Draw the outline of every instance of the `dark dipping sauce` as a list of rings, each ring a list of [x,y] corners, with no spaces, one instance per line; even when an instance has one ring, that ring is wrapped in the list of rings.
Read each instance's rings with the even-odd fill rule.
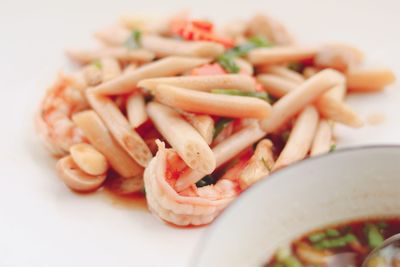
[[[292,242],[289,247],[279,249],[270,261],[263,266],[268,267],[361,267],[364,260],[371,251],[382,243],[386,239],[400,232],[400,218],[394,219],[380,219],[355,221],[326,228],[312,232]],[[395,266],[400,266],[400,251],[397,257],[388,262],[383,258],[378,258],[367,267],[377,267],[384,266],[388,267]]]

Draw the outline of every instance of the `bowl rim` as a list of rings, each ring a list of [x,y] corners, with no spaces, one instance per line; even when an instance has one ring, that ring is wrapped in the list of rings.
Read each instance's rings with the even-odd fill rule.
[[[370,150],[373,151],[381,149],[389,149],[400,150],[400,144],[375,144],[371,145],[367,145],[342,148],[336,149],[334,154],[329,152],[324,154],[311,157],[298,161],[269,175],[267,180],[263,178],[258,182],[240,194],[240,197],[236,198],[232,203],[231,202],[207,229],[206,229],[197,245],[196,245],[190,261],[191,265],[189,266],[198,266],[199,262],[198,259],[204,254],[205,248],[211,237],[224,219],[230,211],[234,209],[234,208],[240,200],[244,198],[243,196],[249,195],[255,188],[267,183],[272,179],[277,179],[274,177],[279,176],[290,169],[296,168],[301,165],[308,164],[312,164],[312,162],[321,160],[325,160],[326,158],[330,158],[339,154],[345,154],[353,152],[362,151],[366,151]]]

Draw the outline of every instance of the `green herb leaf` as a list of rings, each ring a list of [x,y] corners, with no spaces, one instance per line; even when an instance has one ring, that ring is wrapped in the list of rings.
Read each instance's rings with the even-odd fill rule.
[[[217,60],[222,67],[227,71],[230,73],[238,73],[240,70],[239,66],[238,66],[234,60],[235,57],[238,57],[246,55],[247,53],[255,48],[264,47],[268,47],[272,46],[268,41],[266,38],[258,36],[254,36],[249,38],[248,42],[245,43],[234,47],[218,57]]]
[[[272,46],[265,37],[258,36],[254,36],[249,38],[248,42],[245,43],[237,46],[227,51],[227,54],[229,54],[233,56],[243,56],[247,54],[247,53],[256,48],[265,47],[270,47]]]
[[[126,39],[125,46],[129,49],[136,49],[140,47],[141,32],[138,30],[133,30],[131,33],[131,34],[127,40]]]
[[[290,256],[286,258],[281,262],[283,262],[285,266],[290,267],[303,267],[303,265],[297,258],[293,256]]]
[[[246,92],[235,89],[213,89],[212,88],[211,93],[217,94],[221,94],[239,96],[253,97],[257,98],[270,102],[270,99],[268,93],[264,92]]]
[[[373,249],[377,247],[381,244],[383,243],[384,239],[377,226],[373,224],[367,224],[364,229],[365,231],[369,246]]]
[[[269,172],[271,172],[272,169],[271,166],[270,167],[264,158],[263,156],[261,159],[261,160],[264,165]]]
[[[329,237],[337,237],[341,234],[340,233],[338,230],[331,228],[326,230],[326,235]]]
[[[330,148],[329,152],[334,152],[336,149],[336,144],[332,144]]]
[[[314,233],[309,236],[308,235],[308,240],[313,243],[318,242],[326,238],[326,234],[323,232],[316,232],[318,233]]]
[[[249,42],[255,46],[256,48],[263,47],[272,47],[272,45],[265,37],[261,36],[253,36],[249,38]]]
[[[323,249],[340,248],[344,247],[353,242],[357,241],[357,237],[352,234],[346,234],[345,236],[339,237],[332,239],[324,239],[316,243],[315,243],[314,247],[318,249]]]
[[[204,177],[196,183],[196,185],[198,188],[201,187],[213,184],[215,183],[215,178],[210,175],[208,175]]]
[[[91,63],[97,68],[100,70],[102,69],[102,65],[100,60],[98,59],[95,60]]]
[[[240,69],[239,67],[234,60],[234,56],[230,54],[226,53],[217,57],[217,60],[218,62],[227,72],[232,73],[237,73],[241,70]]]
[[[228,124],[233,121],[233,119],[227,118],[223,118],[219,119],[215,126],[214,131],[213,139],[215,139],[222,131],[227,125]]]

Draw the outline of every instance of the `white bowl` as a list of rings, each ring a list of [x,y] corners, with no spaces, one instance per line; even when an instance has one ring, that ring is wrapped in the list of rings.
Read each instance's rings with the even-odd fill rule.
[[[292,240],[311,230],[338,222],[344,222],[355,219],[386,216],[400,216],[400,146],[379,146],[337,151],[327,155],[306,160],[282,170],[272,175],[247,191],[229,208],[223,213],[206,233],[193,259],[194,265],[199,267],[208,266],[262,266],[278,247],[287,244]]]

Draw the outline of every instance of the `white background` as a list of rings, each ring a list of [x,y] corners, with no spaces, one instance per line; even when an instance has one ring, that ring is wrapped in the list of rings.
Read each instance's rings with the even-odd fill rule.
[[[237,17],[245,18],[255,12],[264,12],[281,18],[302,42],[319,43],[326,41],[346,41],[361,47],[372,61],[392,68],[400,75],[399,1],[393,0],[369,1],[365,0],[339,1],[219,1],[213,0],[191,1],[118,1],[80,0],[58,1],[43,0],[37,1],[0,1],[0,183],[0,266],[186,266],[204,229],[183,229],[173,228],[159,222],[143,209],[116,207],[100,196],[80,197],[68,191],[55,175],[54,162],[38,143],[33,130],[33,115],[46,87],[57,73],[67,63],[63,57],[63,49],[72,45],[85,43],[93,31],[112,22],[119,15],[128,12],[162,14],[174,12],[183,8],[188,8],[201,18],[212,18],[221,21]],[[364,119],[373,114],[384,114],[385,122],[378,126],[366,125],[362,130],[353,130],[338,126],[339,147],[376,143],[400,143],[400,97],[398,88],[392,86],[384,94],[352,97],[350,102]]]

